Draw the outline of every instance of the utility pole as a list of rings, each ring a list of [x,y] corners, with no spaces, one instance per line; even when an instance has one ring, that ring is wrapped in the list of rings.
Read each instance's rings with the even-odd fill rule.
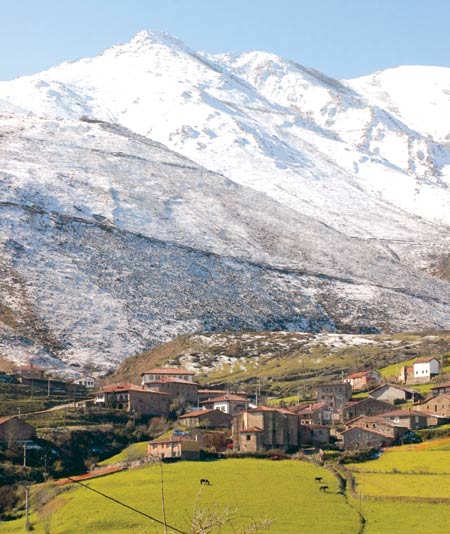
[[[23,448],[24,452],[23,453],[23,467],[25,468],[27,467],[26,463],[27,465],[27,445],[28,444],[24,443]]]
[[[48,389],[47,396],[50,397],[51,393],[51,387],[50,378],[48,378]]]
[[[30,532],[31,528],[29,519],[29,515],[30,501],[29,497],[30,491],[30,486],[25,485],[25,496],[26,500],[25,507],[26,514],[25,519],[25,532]]]

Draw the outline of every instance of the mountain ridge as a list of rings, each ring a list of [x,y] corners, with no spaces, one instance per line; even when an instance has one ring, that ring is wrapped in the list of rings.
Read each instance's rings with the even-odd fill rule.
[[[194,51],[170,36],[143,32],[130,43],[111,48],[95,58],[67,62],[48,71],[0,84],[0,239],[6,281],[1,285],[0,356],[12,349],[18,362],[32,358],[69,373],[81,368],[99,372],[115,367],[122,359],[184,333],[236,329],[340,330],[350,332],[450,327],[450,292],[445,269],[450,243],[450,151],[438,140],[427,139],[348,84],[270,54],[212,55]],[[34,327],[15,331],[10,320],[28,316]],[[20,291],[15,280],[24,280]]]

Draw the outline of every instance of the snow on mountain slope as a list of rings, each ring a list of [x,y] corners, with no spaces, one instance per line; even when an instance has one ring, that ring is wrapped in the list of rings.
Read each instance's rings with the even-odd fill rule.
[[[314,71],[265,53],[211,56],[193,51],[177,40],[163,34],[140,32],[130,43],[113,47],[97,57],[62,64],[43,73],[0,84],[0,356],[13,349],[18,360],[33,355],[58,367],[110,368],[122,359],[181,333],[230,329],[268,329],[368,331],[450,327],[450,292],[448,283],[428,275],[448,255],[450,215],[450,152],[445,145],[428,138],[368,94]]]
[[[39,74],[0,84],[0,97],[39,116],[69,118],[90,117],[120,124],[138,133],[161,142],[209,169],[223,174],[235,181],[263,192],[292,209],[321,221],[351,236],[390,239],[406,239],[411,231],[411,215],[444,225],[450,225],[450,152],[447,148],[422,137],[384,110],[371,105],[352,89],[319,73],[265,53],[250,53],[234,58],[230,56],[209,56],[191,50],[179,41],[165,34],[140,32],[130,43],[114,47],[95,58],[66,63]]]
[[[377,72],[371,75],[344,81],[346,85],[365,97],[373,104],[383,108],[413,129],[425,136],[448,145],[450,141],[450,126],[447,119],[450,115],[450,69],[441,67],[421,66],[402,66]]]
[[[14,116],[0,119],[0,267],[2,275],[0,286],[0,354],[22,360],[34,356],[35,360],[67,371],[70,364],[93,370],[112,368],[122,359],[181,333],[230,329],[268,329],[377,331],[382,329],[413,328],[419,323],[430,328],[450,327],[450,303],[447,284],[404,265],[386,244],[348,237],[261,194],[208,171],[163,146],[115,125],[86,121],[49,120]],[[431,226],[423,225],[423,239],[428,231],[429,246],[440,237]]]

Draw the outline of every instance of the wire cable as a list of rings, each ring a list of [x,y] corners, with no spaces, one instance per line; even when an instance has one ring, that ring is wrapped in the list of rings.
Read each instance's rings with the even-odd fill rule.
[[[138,509],[124,503],[112,497],[81,482],[70,477],[65,477],[69,480],[74,483],[76,483],[87,489],[96,493],[109,500],[141,515],[161,525],[165,526],[170,529],[181,534],[188,534],[188,533],[166,523]]]

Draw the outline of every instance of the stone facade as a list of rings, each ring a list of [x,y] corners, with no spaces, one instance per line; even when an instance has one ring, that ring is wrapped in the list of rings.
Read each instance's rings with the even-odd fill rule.
[[[299,448],[299,427],[298,416],[287,410],[277,409],[261,406],[236,415],[233,420],[232,435],[235,450],[242,452],[255,452],[264,450],[277,449],[287,450]]]
[[[358,401],[349,402],[345,407],[343,412],[344,420],[349,420],[357,417],[364,416],[374,416],[382,413],[391,411],[395,408],[392,404],[369,397]]]
[[[170,399],[168,394],[149,390],[141,386],[125,383],[120,383],[116,384],[111,384],[103,388],[96,394],[95,405],[137,413],[141,415],[168,415]]]

